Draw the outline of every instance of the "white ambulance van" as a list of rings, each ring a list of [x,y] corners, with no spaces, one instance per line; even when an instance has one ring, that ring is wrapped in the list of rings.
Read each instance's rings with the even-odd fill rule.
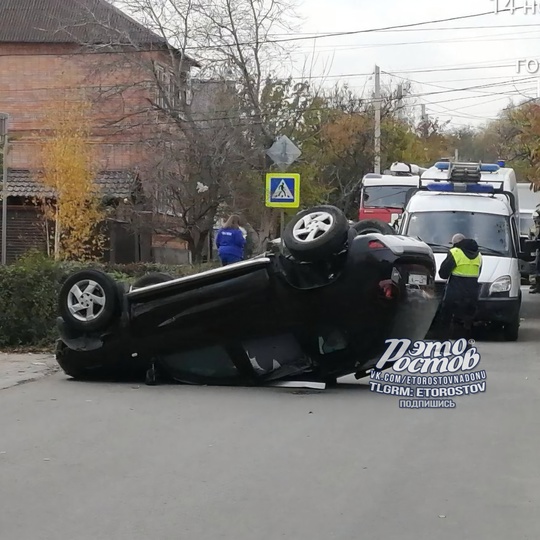
[[[521,280],[519,258],[525,256],[520,245],[518,196],[514,171],[490,164],[450,163],[442,162],[427,170],[421,177],[422,187],[410,198],[402,219],[399,234],[419,238],[432,247],[437,265],[436,288],[442,299],[446,282],[437,273],[451,246],[451,239],[454,234],[460,233],[476,241],[483,257],[483,263],[479,280],[481,287],[477,323],[494,323],[502,332],[507,341],[518,340],[521,302]]]

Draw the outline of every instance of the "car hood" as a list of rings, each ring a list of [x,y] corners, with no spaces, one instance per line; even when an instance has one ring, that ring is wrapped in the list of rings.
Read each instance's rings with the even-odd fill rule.
[[[512,274],[512,265],[513,259],[506,257],[502,257],[483,255],[482,258],[482,268],[479,280],[480,283],[491,283],[501,276]],[[437,269],[436,282],[444,282],[445,280],[441,279],[438,273],[442,263],[445,259],[447,255],[446,253],[434,253]]]

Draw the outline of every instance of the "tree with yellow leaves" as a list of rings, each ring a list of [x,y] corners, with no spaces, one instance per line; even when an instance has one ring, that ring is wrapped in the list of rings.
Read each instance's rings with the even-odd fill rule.
[[[90,104],[83,100],[67,101],[48,116],[52,134],[42,144],[41,158],[42,164],[40,178],[46,188],[54,192],[54,201],[45,205],[45,219],[55,222],[54,253],[55,259],[88,260],[98,257],[102,254],[104,241],[103,233],[98,230],[105,216],[102,208],[98,189],[95,183],[96,170],[95,166],[96,162],[91,141]]]

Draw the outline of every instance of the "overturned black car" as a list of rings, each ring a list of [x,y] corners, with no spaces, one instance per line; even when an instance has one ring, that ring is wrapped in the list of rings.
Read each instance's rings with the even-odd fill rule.
[[[261,256],[224,267],[177,279],[162,274],[151,275],[130,287],[96,270],[79,271],[69,276],[60,290],[58,327],[60,332],[56,358],[65,373],[77,379],[89,379],[146,375],[147,384],[154,384],[158,375],[178,382],[196,384],[254,385],[296,379],[330,382],[344,375],[366,376],[385,348],[385,340],[391,338],[424,339],[438,307],[434,292],[435,262],[431,248],[416,239],[394,235],[359,234],[340,210],[331,206],[319,206],[297,214],[284,230],[282,243]]]

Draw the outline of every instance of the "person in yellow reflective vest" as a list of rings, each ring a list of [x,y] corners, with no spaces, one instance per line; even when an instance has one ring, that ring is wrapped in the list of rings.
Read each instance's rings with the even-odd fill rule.
[[[465,330],[465,337],[470,338],[478,301],[480,286],[478,281],[482,266],[482,256],[475,240],[466,238],[463,234],[455,234],[452,239],[452,247],[440,268],[439,275],[442,279],[448,280],[442,302],[440,320],[441,328],[446,338],[450,338],[454,319],[461,319]]]

